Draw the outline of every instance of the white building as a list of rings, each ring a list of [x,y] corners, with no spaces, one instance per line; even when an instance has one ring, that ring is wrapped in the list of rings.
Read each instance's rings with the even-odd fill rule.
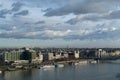
[[[77,60],[80,56],[79,55],[79,51],[74,51],[74,56]]]
[[[32,63],[39,63],[43,62],[43,54],[39,53],[38,54],[36,58],[32,60]]]

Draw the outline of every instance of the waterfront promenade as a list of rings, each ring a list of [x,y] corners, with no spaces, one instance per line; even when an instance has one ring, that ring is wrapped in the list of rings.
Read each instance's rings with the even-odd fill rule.
[[[103,62],[108,63],[115,63],[112,61],[117,61],[115,60],[101,60],[87,59],[80,59],[74,60],[73,58],[73,60],[59,61],[46,61],[39,64],[30,64],[32,63],[28,64],[22,64],[20,65],[24,67],[21,68],[17,68],[16,70],[19,70],[24,68],[25,67],[35,68],[35,66],[40,65],[53,65],[57,63],[58,64],[70,65],[74,65],[74,63],[83,64],[94,64],[92,63],[96,64],[105,63]],[[0,65],[0,70],[3,71],[8,71],[8,67],[12,65]]]

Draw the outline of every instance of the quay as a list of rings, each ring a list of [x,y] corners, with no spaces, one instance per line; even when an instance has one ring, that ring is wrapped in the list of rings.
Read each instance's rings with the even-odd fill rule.
[[[67,65],[71,63],[81,62],[80,63],[88,62],[94,59],[80,59],[78,60],[74,60],[60,61],[46,61],[39,64],[30,64],[32,63],[28,64],[24,64],[20,65],[23,67],[21,68],[17,68],[14,70],[18,70],[23,69],[27,67],[31,68],[35,68],[36,65],[52,65],[56,63],[59,64],[65,64],[63,65],[67,64]],[[0,71],[4,71],[8,70],[8,67],[12,65],[3,65],[5,66],[0,66]],[[87,63],[85,63],[85,64],[86,64]]]

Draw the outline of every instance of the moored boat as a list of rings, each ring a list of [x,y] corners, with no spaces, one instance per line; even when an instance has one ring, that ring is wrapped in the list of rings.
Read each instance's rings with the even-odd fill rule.
[[[64,67],[64,64],[55,64],[55,67],[60,67],[58,68]]]
[[[16,65],[16,67],[15,65],[16,69],[20,69],[24,66],[20,65]]]
[[[15,66],[10,66],[6,68],[10,71],[15,71],[16,70]]]
[[[0,75],[2,72],[3,71],[0,71]]]
[[[89,63],[94,64],[98,63],[97,62],[96,60],[90,60]]]
[[[77,62],[80,64],[88,64],[88,61],[86,60],[82,61]]]
[[[55,66],[53,65],[44,65],[39,68],[55,68]]]

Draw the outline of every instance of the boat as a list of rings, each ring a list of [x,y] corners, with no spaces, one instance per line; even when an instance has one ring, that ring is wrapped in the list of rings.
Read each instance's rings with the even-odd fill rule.
[[[58,68],[64,67],[64,64],[55,64],[55,67],[60,67]]]
[[[86,60],[82,61],[77,62],[80,64],[88,64],[88,61]]]
[[[79,65],[81,63],[75,62],[74,65]]]
[[[79,65],[88,64],[88,61],[86,60],[82,61],[79,61],[71,63],[74,65]]]
[[[40,68],[55,68],[55,66],[53,65],[42,65],[44,66],[40,66]]]
[[[16,70],[15,66],[10,66],[6,68],[10,71],[15,71]]]
[[[96,60],[90,60],[89,63],[94,64],[98,63],[97,62]]]
[[[0,75],[2,72],[3,71],[0,71]]]
[[[15,68],[20,69],[24,66],[21,65],[16,65]]]
[[[21,64],[17,63],[13,63],[10,65],[15,66],[16,69],[21,69],[23,66]]]

